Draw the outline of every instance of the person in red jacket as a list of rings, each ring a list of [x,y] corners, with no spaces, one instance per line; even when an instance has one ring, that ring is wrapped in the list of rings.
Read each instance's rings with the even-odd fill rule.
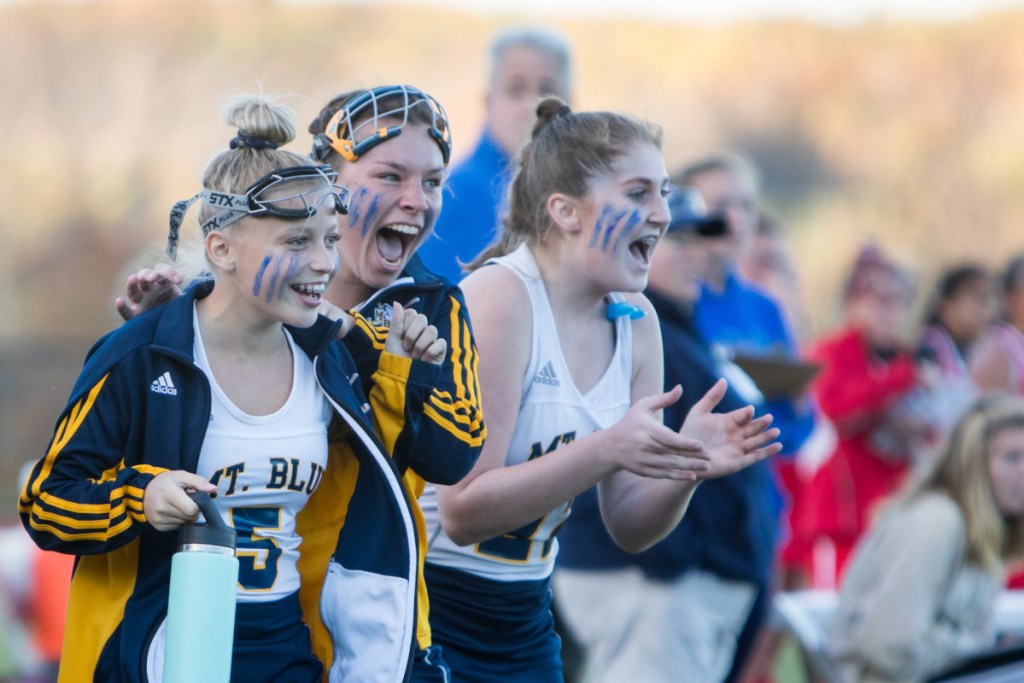
[[[26,615],[32,642],[42,663],[42,668],[39,674],[40,681],[56,681],[65,631],[65,617],[69,595],[74,556],[32,548],[30,589],[26,605]]]
[[[868,525],[872,506],[900,486],[920,440],[926,436],[930,423],[915,399],[917,391],[936,369],[935,364],[918,358],[902,340],[913,296],[913,287],[909,275],[872,245],[861,250],[845,286],[843,304],[844,326],[834,335],[819,342],[810,355],[823,366],[813,388],[822,411],[833,423],[838,437],[835,451],[816,473],[806,490],[806,504],[794,524],[804,546],[811,550],[809,573],[815,586],[834,587],[854,545]]]

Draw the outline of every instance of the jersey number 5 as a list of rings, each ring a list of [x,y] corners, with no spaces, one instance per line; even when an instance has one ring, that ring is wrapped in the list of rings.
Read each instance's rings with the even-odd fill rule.
[[[237,533],[237,546],[236,555],[239,560],[239,584],[243,590],[258,592],[270,590],[277,579],[277,562],[282,552],[277,542],[272,538],[261,536],[256,532],[267,530],[278,530],[281,525],[281,511],[279,507],[248,507],[231,509],[231,522]]]

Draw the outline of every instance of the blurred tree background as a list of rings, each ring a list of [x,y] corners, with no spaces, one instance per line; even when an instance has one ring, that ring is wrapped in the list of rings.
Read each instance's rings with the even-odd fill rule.
[[[200,170],[233,134],[219,122],[221,109],[234,93],[259,91],[280,96],[304,124],[336,92],[387,82],[410,82],[438,96],[452,119],[456,158],[472,149],[481,126],[487,43],[496,29],[531,22],[529,17],[413,7],[332,4],[127,0],[120,2],[45,2],[0,4],[0,129],[6,162],[0,166],[0,410],[0,476],[9,484],[0,494],[0,519],[13,518],[18,466],[40,456],[87,349],[95,338],[118,323],[112,303],[128,272],[155,263],[162,247],[170,205],[197,192]],[[870,238],[900,253],[927,289],[940,268],[961,259],[976,259],[997,268],[1024,246],[1024,231],[1018,226],[1024,199],[1024,11],[1007,11],[956,24],[879,22],[843,27],[788,21],[703,26],[606,18],[565,17],[546,22],[566,35],[575,49],[575,108],[624,110],[653,120],[665,127],[665,153],[670,169],[699,154],[727,146],[748,153],[762,169],[767,204],[782,220],[796,258],[815,334],[834,324],[839,283],[858,245]],[[305,152],[308,137],[302,132],[293,148]]]

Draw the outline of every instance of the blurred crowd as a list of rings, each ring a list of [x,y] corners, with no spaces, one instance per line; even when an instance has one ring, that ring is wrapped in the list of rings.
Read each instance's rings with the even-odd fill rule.
[[[801,269],[787,243],[785,219],[761,206],[759,170],[738,149],[689,160],[670,160],[673,223],[653,256],[648,294],[660,316],[666,351],[666,373],[695,401],[707,389],[706,380],[724,376],[739,399],[774,415],[784,450],[768,462],[701,486],[677,532],[643,555],[621,557],[594,533],[596,503],[581,495],[564,530],[554,589],[568,677],[588,681],[621,679],[619,668],[637,680],[654,680],[637,671],[661,657],[704,675],[677,680],[770,681],[780,638],[769,609],[776,593],[810,588],[842,591],[847,580],[866,605],[864,580],[893,558],[877,538],[862,551],[881,510],[893,511],[912,496],[911,486],[953,497],[962,510],[969,505],[948,485],[912,473],[937,468],[956,428],[978,410],[986,417],[991,396],[1024,395],[1024,255],[1005,255],[1000,270],[970,262],[946,262],[936,283],[923,285],[915,270],[925,265],[902,263],[883,242],[863,245],[842,275],[841,324],[819,336],[801,300]],[[558,36],[531,30],[506,35],[495,42],[487,94],[487,124],[474,150],[464,150],[448,179],[443,215],[421,253],[428,267],[454,277],[496,235],[517,146],[527,132],[539,96],[553,94],[572,99],[568,52]],[[68,558],[35,549],[19,529],[7,530],[0,572],[0,681],[55,681],[70,565]],[[998,588],[1024,586],[1024,574],[1013,567],[1013,531],[1004,529],[990,557],[972,554],[980,524],[964,511],[944,534],[967,538],[959,555],[998,579]],[[893,666],[913,681],[954,661],[952,645],[914,671],[904,661]],[[848,669],[860,647],[848,622],[836,629],[837,657]],[[984,466],[996,428],[961,446]],[[1007,526],[1014,517],[1012,492],[994,503]],[[621,590],[617,606],[607,593],[612,584]],[[971,630],[952,615],[948,628]],[[480,216],[492,216],[491,230],[481,229]],[[872,680],[862,669],[847,680]],[[604,593],[603,612],[590,609]],[[847,604],[838,612],[846,618],[855,611]],[[964,636],[958,642],[992,645]]]

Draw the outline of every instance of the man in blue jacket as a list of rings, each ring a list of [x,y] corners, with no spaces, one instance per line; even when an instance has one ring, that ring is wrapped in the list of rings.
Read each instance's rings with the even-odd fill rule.
[[[568,101],[570,88],[570,58],[568,44],[558,35],[544,29],[510,29],[498,35],[490,46],[490,72],[486,98],[485,127],[474,151],[453,168],[445,183],[444,209],[437,220],[432,237],[422,245],[419,253],[432,271],[455,283],[462,279],[462,263],[468,263],[490,244],[497,232],[505,206],[505,195],[512,176],[515,155],[528,137],[536,118],[536,106],[543,96],[554,95]]]

